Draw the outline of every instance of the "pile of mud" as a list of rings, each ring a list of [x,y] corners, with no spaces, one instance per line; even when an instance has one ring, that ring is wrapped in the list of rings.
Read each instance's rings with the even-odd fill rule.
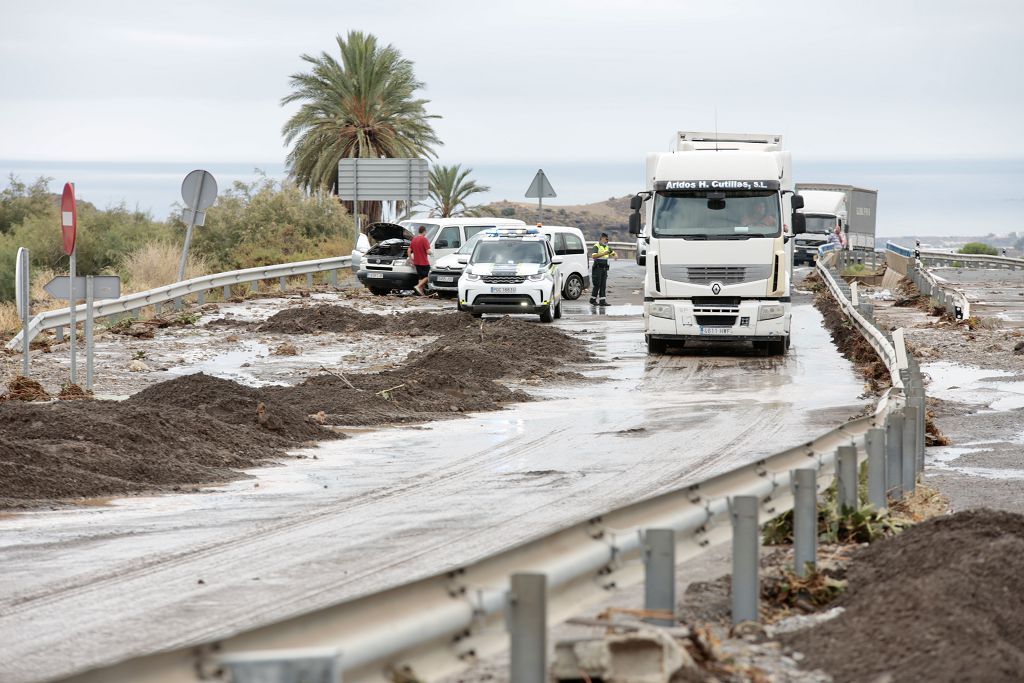
[[[420,311],[391,315],[365,313],[350,307],[327,304],[310,306],[286,309],[275,314],[254,328],[260,332],[296,334],[371,332],[381,334],[438,335],[474,325],[475,320],[467,313],[432,313]]]
[[[803,668],[825,670],[839,683],[858,681],[1018,681],[1024,668],[1024,594],[1019,590],[1020,577],[1024,572],[1024,515],[981,509],[923,522],[902,534],[867,546],[856,554],[848,572],[848,589],[836,603],[845,606],[845,612],[835,619],[785,637],[784,642],[807,657]]]
[[[0,506],[28,505],[33,501],[118,494],[237,479],[237,470],[262,464],[305,442],[340,437],[340,433],[324,426],[372,425],[433,420],[471,411],[496,410],[508,403],[531,400],[529,394],[499,382],[573,376],[562,369],[566,364],[591,360],[583,342],[552,328],[507,318],[484,322],[462,314],[412,313],[393,317],[440,336],[420,351],[412,353],[401,367],[383,372],[346,373],[328,370],[296,385],[254,388],[199,373],[152,385],[123,401],[62,401],[48,404],[5,401],[0,406]]]

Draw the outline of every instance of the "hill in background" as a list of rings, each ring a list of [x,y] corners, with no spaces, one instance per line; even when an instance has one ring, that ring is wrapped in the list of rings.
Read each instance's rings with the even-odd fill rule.
[[[562,225],[580,228],[587,240],[596,240],[602,232],[607,232],[611,241],[632,241],[636,239],[628,233],[628,223],[630,195],[594,203],[575,205],[544,205],[542,223],[549,225]],[[519,219],[534,225],[538,220],[537,203],[501,201],[489,204],[481,208],[480,214]]]

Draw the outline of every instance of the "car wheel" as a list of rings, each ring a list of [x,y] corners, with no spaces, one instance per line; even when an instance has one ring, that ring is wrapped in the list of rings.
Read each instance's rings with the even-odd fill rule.
[[[390,293],[390,289],[375,287],[370,287],[370,292],[375,295],[380,296],[384,296]]]
[[[543,323],[549,323],[553,322],[554,316],[554,306],[553,302],[549,302],[547,306],[540,314],[540,321]]]
[[[562,317],[561,300],[556,305],[554,311],[554,318],[557,319],[563,318]]]
[[[582,277],[578,274],[573,273],[566,281],[563,290],[564,298],[571,300],[576,300],[582,295],[584,288],[584,282]]]

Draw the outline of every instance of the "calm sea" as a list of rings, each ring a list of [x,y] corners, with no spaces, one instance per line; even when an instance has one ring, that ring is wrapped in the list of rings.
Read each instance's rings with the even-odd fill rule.
[[[854,162],[796,161],[797,181],[845,183],[878,189],[879,235],[980,235],[1024,231],[1024,159],[1018,160],[974,160]],[[165,218],[181,200],[180,185],[184,175],[194,168],[204,168],[214,174],[223,193],[234,181],[252,182],[260,171],[273,178],[283,178],[285,171],[282,163],[184,163],[50,162],[0,160],[0,186],[6,186],[8,173],[28,182],[42,175],[53,179],[51,189],[57,193],[64,182],[75,181],[78,196],[102,208],[121,204],[149,211],[155,218]],[[555,163],[541,164],[558,195],[549,205],[591,203],[641,190],[642,170],[639,162]],[[521,201],[538,165],[472,164],[474,179],[492,189],[480,198],[483,202],[505,199]]]

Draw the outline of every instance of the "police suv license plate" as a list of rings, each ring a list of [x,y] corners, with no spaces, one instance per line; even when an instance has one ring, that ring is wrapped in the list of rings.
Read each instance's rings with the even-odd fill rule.
[[[380,278],[382,279],[384,277],[383,273],[375,272],[370,272],[366,274],[368,278]]]
[[[729,327],[710,327],[700,326],[700,335],[726,335],[731,334],[732,329]]]
[[[517,292],[515,287],[491,287],[491,293],[500,294],[513,294]]]
[[[437,276],[437,278],[436,278],[438,282],[451,282],[455,281],[453,276]]]

